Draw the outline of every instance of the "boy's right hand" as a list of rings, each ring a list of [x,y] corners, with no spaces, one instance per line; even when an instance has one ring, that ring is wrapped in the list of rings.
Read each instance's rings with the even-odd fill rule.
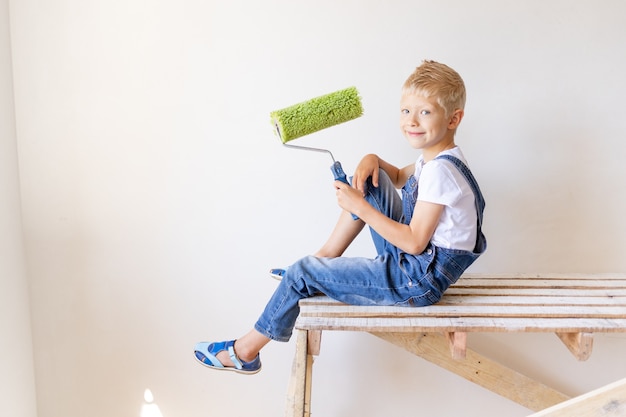
[[[366,180],[371,177],[372,184],[374,187],[378,187],[378,181],[380,165],[378,156],[374,154],[368,154],[361,159],[354,172],[352,180],[352,186],[358,190],[364,195],[366,191]]]

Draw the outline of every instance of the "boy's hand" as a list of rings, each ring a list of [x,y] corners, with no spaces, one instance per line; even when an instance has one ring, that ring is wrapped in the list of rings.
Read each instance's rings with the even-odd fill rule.
[[[336,189],[337,202],[340,207],[348,212],[355,214],[359,209],[361,204],[365,201],[363,193],[359,190],[341,181],[337,180],[333,183]]]
[[[368,178],[371,177],[373,186],[378,187],[379,168],[380,168],[378,155],[370,154],[363,157],[356,168],[353,175],[352,184],[353,187],[360,191],[362,196],[365,195],[366,188],[365,184]]]

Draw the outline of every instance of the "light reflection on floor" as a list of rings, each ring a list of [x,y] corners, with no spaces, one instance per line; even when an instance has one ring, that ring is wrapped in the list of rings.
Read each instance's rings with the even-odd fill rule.
[[[163,416],[158,406],[154,401],[154,397],[150,389],[146,389],[144,393],[144,403],[142,407],[140,417],[163,417]]]

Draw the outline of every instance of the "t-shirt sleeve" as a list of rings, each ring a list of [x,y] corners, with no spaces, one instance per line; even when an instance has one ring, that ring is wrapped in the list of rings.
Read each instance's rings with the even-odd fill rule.
[[[457,202],[462,197],[462,191],[451,171],[442,163],[438,161],[432,161],[423,167],[418,182],[418,196],[417,200],[439,204],[447,206],[451,206]]]

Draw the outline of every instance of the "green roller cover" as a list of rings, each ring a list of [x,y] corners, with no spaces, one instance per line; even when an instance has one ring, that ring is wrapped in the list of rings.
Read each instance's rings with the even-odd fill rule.
[[[283,109],[271,112],[272,123],[277,129],[283,143],[338,124],[360,117],[364,113],[358,91],[354,86],[321,96],[312,99]]]

